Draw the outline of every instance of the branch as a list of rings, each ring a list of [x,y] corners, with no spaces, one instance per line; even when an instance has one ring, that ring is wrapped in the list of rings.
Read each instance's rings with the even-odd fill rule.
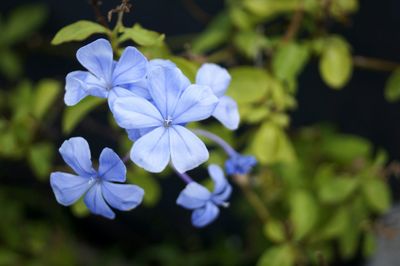
[[[102,25],[107,28],[109,28],[109,26],[106,19],[103,15],[100,9],[100,7],[102,3],[100,0],[89,0],[90,4],[92,7],[96,17],[97,21],[98,22]]]
[[[400,63],[389,61],[384,60],[375,58],[371,58],[362,56],[354,56],[353,59],[353,63],[355,67],[372,70],[390,72],[400,67]]]
[[[303,3],[301,2],[293,15],[289,25],[283,38],[283,39],[284,42],[288,42],[294,38],[298,32],[300,28],[304,16],[304,12]]]
[[[201,22],[205,24],[208,23],[211,18],[211,16],[198,6],[194,0],[181,0],[183,4],[190,14],[196,19]]]

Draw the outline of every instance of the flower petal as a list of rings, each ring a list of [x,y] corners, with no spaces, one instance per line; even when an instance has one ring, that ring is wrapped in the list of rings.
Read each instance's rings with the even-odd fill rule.
[[[139,139],[141,137],[155,129],[157,127],[149,127],[151,128],[135,129],[128,129],[126,130],[128,134],[128,138],[133,141],[135,141]]]
[[[206,86],[194,85],[190,85],[183,93],[179,100],[172,116],[173,122],[175,124],[179,124],[196,121],[202,120],[207,118],[211,116],[218,102],[218,98],[214,95],[210,88]]]
[[[101,153],[99,160],[99,166],[98,177],[104,180],[110,181],[121,182],[125,182],[126,178],[126,169],[125,165],[118,155],[111,149],[109,148],[104,148]]]
[[[64,142],[60,148],[59,151],[64,160],[77,174],[83,177],[91,177],[97,173],[92,167],[91,156],[89,146],[87,142],[84,138],[80,137],[73,137],[68,140],[64,141]]]
[[[219,102],[216,107],[212,115],[218,120],[227,128],[231,130],[234,130],[238,128],[240,120],[240,117],[237,104],[232,98],[227,96],[224,96],[219,99]]]
[[[209,224],[215,220],[218,217],[219,213],[219,209],[217,206],[210,202],[208,202],[205,207],[198,209],[194,210],[191,217],[192,223],[195,227],[203,227]]]
[[[69,206],[76,202],[90,187],[90,179],[83,177],[61,172],[53,172],[50,176],[50,183],[58,203],[65,206]]]
[[[129,90],[122,87],[115,87],[109,92],[108,99],[108,104],[111,111],[112,113],[113,111],[113,107],[115,100],[119,98],[130,97],[136,97],[138,96]]]
[[[196,167],[208,160],[209,156],[208,150],[204,144],[197,136],[187,129],[183,127],[178,125],[173,125],[169,130],[171,160],[173,165],[178,172],[183,173]]]
[[[114,117],[118,125],[123,128],[127,129],[144,128],[156,126],[160,126],[164,123],[160,113],[154,105],[145,99],[140,97],[125,97],[123,98],[119,98],[115,100],[112,108]]]
[[[177,67],[163,67],[159,66],[161,67],[156,67],[150,71],[148,75],[149,87],[150,94],[152,97],[152,99],[164,118],[168,118],[172,113],[182,92],[190,85],[190,82]]]
[[[212,179],[214,183],[214,192],[212,192],[217,194],[223,191],[229,184],[226,179],[223,171],[222,168],[217,165],[213,164],[212,164],[208,166],[208,170],[209,174]]]
[[[104,198],[108,204],[114,208],[119,210],[124,211],[130,210],[136,207],[142,202],[144,194],[144,190],[136,185],[124,184],[116,184],[108,182],[102,182],[102,191]]]
[[[140,97],[142,97],[148,100],[151,100],[151,96],[148,87],[148,82],[147,78],[144,78],[136,82],[123,85],[123,87],[130,91],[136,95]]]
[[[96,183],[96,184],[92,186],[85,196],[84,198],[84,202],[91,212],[98,215],[101,215],[105,217],[110,219],[114,219],[115,218],[115,214],[107,204],[104,199],[102,193],[102,187],[100,183]]]
[[[206,205],[207,201],[209,201],[211,197],[211,194],[206,188],[195,182],[191,182],[186,186],[184,190],[182,190],[177,199],[176,203],[181,206],[187,209],[195,209],[203,207]]]
[[[137,140],[134,144],[131,150],[131,159],[134,163],[148,171],[157,173],[163,171],[167,165],[170,159],[169,132],[170,131],[163,127],[158,127]]]
[[[116,86],[136,82],[145,77],[147,70],[147,60],[142,53],[133,47],[127,47],[124,51],[116,65],[113,74],[113,85]]]
[[[165,67],[172,68],[176,67],[176,64],[169,60],[161,59],[153,59],[149,61],[149,65],[150,69],[153,69],[157,67]]]
[[[88,95],[87,91],[86,90],[86,85],[83,83],[86,78],[91,73],[84,71],[75,71],[70,73],[66,76],[66,80],[64,100],[65,104],[69,106],[72,106],[76,104]]]
[[[113,66],[113,53],[111,45],[107,40],[103,39],[99,39],[82,47],[77,51],[77,58],[80,63],[93,74],[97,77],[103,79],[108,83],[111,83],[111,77]]]
[[[220,97],[224,95],[231,81],[231,77],[227,70],[215,64],[207,63],[201,66],[197,73],[196,78],[196,84],[209,86],[217,97]]]

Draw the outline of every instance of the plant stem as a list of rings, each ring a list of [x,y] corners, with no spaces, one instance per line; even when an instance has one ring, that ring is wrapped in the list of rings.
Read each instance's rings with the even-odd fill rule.
[[[400,63],[389,61],[384,60],[375,58],[371,58],[362,56],[354,56],[353,58],[353,62],[354,66],[361,68],[378,71],[381,71],[390,72],[396,69],[396,68],[400,68]]]
[[[300,28],[304,15],[304,13],[303,2],[300,2],[298,7],[293,15],[289,25],[285,34],[283,38],[283,42],[288,42],[294,38],[298,32]]]
[[[192,182],[194,182],[192,178],[186,173],[181,173],[176,170],[173,166],[171,166],[175,172],[184,182],[188,184]]]
[[[217,144],[231,157],[236,155],[237,153],[228,143],[218,136],[208,131],[200,129],[194,129],[193,132],[197,134],[205,137],[211,140]]]
[[[106,19],[103,15],[100,9],[100,7],[102,3],[100,0],[89,0],[90,3],[92,7],[96,17],[97,21],[98,22],[105,27],[109,29],[109,26]]]

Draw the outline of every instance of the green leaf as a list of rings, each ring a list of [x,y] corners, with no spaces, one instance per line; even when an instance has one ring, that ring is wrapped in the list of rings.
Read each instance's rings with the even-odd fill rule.
[[[177,65],[177,66],[185,75],[187,77],[193,82],[195,81],[195,77],[199,66],[195,63],[184,58],[176,56],[169,57],[169,59]]]
[[[276,53],[273,58],[272,62],[272,66],[273,72],[280,80],[291,80],[296,79],[302,69],[303,69],[309,58],[309,50],[307,46],[292,42],[290,43],[284,44],[279,47]]]
[[[294,230],[294,239],[299,240],[305,236],[313,229],[316,224],[318,220],[318,206],[316,201],[312,195],[306,191],[298,190],[290,194],[290,218],[293,224]]]
[[[90,36],[97,33],[102,34],[106,34],[110,31],[103,26],[97,23],[92,22],[90,21],[82,20],[66,26],[59,30],[51,42],[51,44],[56,45],[67,42],[74,41],[79,41],[87,39]]]
[[[394,102],[399,100],[400,98],[400,68],[396,68],[398,69],[394,70],[386,82],[384,91],[385,99],[390,102]]]
[[[47,10],[45,6],[40,4],[29,4],[18,7],[12,11],[9,17],[7,22],[4,27],[0,38],[0,42],[8,44],[12,44],[28,38],[31,33],[44,23],[47,17]]]
[[[380,213],[384,213],[390,206],[391,201],[390,197],[390,193],[388,185],[382,180],[375,178],[370,178],[365,180],[364,180],[362,184],[363,192],[367,202],[371,209]]]
[[[84,202],[84,197],[81,197],[76,203],[71,206],[71,210],[73,214],[77,217],[81,217],[80,218],[88,216],[90,213],[89,209],[87,207]]]
[[[335,238],[341,236],[351,224],[352,222],[351,217],[352,219],[352,214],[349,208],[344,206],[331,213],[330,214],[328,221],[324,224],[322,229],[319,233],[317,237],[317,238],[325,240]]]
[[[6,49],[2,49],[1,51],[0,49],[0,59],[1,57],[0,64],[0,71],[3,75],[9,79],[15,79],[21,75],[22,71],[22,64],[20,59],[17,54],[10,50]]]
[[[227,92],[227,94],[235,99],[239,104],[252,103],[259,101],[264,97],[268,90],[269,82],[271,79],[267,72],[257,68],[249,67],[239,67],[230,69],[230,73],[232,77],[232,81],[230,86]]]
[[[61,85],[58,81],[49,79],[45,79],[40,81],[37,86],[34,92],[33,107],[32,111],[34,116],[39,119],[43,117],[43,116],[48,110],[53,103],[54,103],[61,91]]]
[[[251,59],[256,59],[262,49],[270,46],[270,41],[264,36],[263,35],[253,31],[245,31],[237,33],[234,37],[234,41],[233,39],[235,45],[241,53]]]
[[[325,203],[329,203],[330,204],[343,202],[347,198],[354,192],[357,187],[358,187],[359,183],[357,179],[352,177],[335,177],[327,182],[326,181],[323,187],[319,187],[318,195],[321,201]]]
[[[105,102],[105,99],[100,98],[96,97],[86,97],[86,98],[76,105],[71,107],[69,107],[64,111],[62,123],[63,131],[66,134],[68,134],[72,132],[72,131],[83,118],[91,111],[97,107]]]
[[[232,26],[230,22],[229,16],[224,12],[222,12],[213,19],[209,24],[205,30],[196,37],[192,44],[192,52],[199,54],[204,53],[214,49],[228,41],[232,30]]]
[[[320,59],[320,63],[319,67],[320,73],[323,79],[327,85],[334,89],[340,89],[346,85],[351,77],[353,68],[352,56],[350,50],[349,45],[346,41],[341,38],[337,37],[332,37],[327,39]]]
[[[120,38],[119,37],[120,42],[122,42],[130,39],[131,40],[138,44],[142,46],[150,46],[157,45],[161,43],[162,43],[165,38],[164,34],[157,33],[157,32],[145,29],[139,24],[135,24],[132,28],[124,28],[123,32]]]
[[[31,167],[36,176],[42,180],[48,180],[51,169],[54,153],[54,146],[50,143],[37,143],[30,147],[28,156],[28,160]]]
[[[295,265],[295,252],[291,246],[287,245],[282,245],[278,246],[275,246],[266,250],[261,256],[258,262],[257,261],[257,266],[291,266]]]
[[[285,133],[280,127],[273,123],[265,122],[260,128],[257,132],[254,138],[251,146],[252,148],[252,152],[262,164],[269,164],[281,162],[291,162],[295,161],[296,157],[291,143]]]
[[[279,221],[270,219],[264,226],[264,233],[267,238],[273,240],[271,241],[279,242],[283,242],[285,239],[285,230],[284,225],[280,222]]]
[[[365,158],[369,156],[372,150],[371,144],[366,140],[360,137],[351,135],[341,134],[332,134],[326,138],[321,145],[321,149],[324,154],[334,160],[338,161],[342,163],[351,163],[355,159],[361,158]]]
[[[151,207],[158,203],[161,196],[161,190],[160,185],[157,179],[152,175],[142,169],[136,167],[134,168],[132,167],[128,169],[127,178],[130,183],[137,185],[142,188],[145,192],[143,200],[143,204],[149,207]]]

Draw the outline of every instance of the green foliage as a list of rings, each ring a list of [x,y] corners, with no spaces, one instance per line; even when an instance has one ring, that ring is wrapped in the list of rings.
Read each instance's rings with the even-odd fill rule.
[[[281,245],[279,246],[275,246],[271,248],[266,250],[262,255],[260,259],[257,264],[257,266],[290,266],[294,265],[295,261],[295,255],[294,251],[291,246],[287,245]]]
[[[392,73],[386,83],[384,92],[385,98],[386,100],[390,102],[394,102],[400,99],[400,68],[398,68]]]
[[[97,23],[92,22],[90,21],[82,20],[66,26],[57,32],[57,33],[51,42],[54,45],[58,45],[66,42],[75,41],[81,41],[86,39],[94,34],[105,34],[109,33],[109,30],[103,26]]]
[[[318,205],[312,194],[307,191],[298,190],[293,193],[290,196],[289,202],[291,211],[290,212],[290,218],[293,224],[294,230],[294,239],[298,241],[311,231],[318,221]]]
[[[127,40],[131,40],[139,45],[144,46],[149,46],[158,45],[162,43],[165,37],[165,35],[164,34],[160,34],[156,32],[145,29],[139,24],[135,24],[132,28],[124,28],[123,31],[122,35],[120,36],[119,41],[122,42]]]
[[[151,207],[158,203],[159,200],[161,196],[161,189],[159,184],[155,177],[150,174],[142,169],[140,169],[136,167],[133,167],[129,169],[128,168],[128,172],[127,177],[129,182],[139,186],[139,187],[143,188],[146,192],[144,196],[143,203],[147,206]]]

